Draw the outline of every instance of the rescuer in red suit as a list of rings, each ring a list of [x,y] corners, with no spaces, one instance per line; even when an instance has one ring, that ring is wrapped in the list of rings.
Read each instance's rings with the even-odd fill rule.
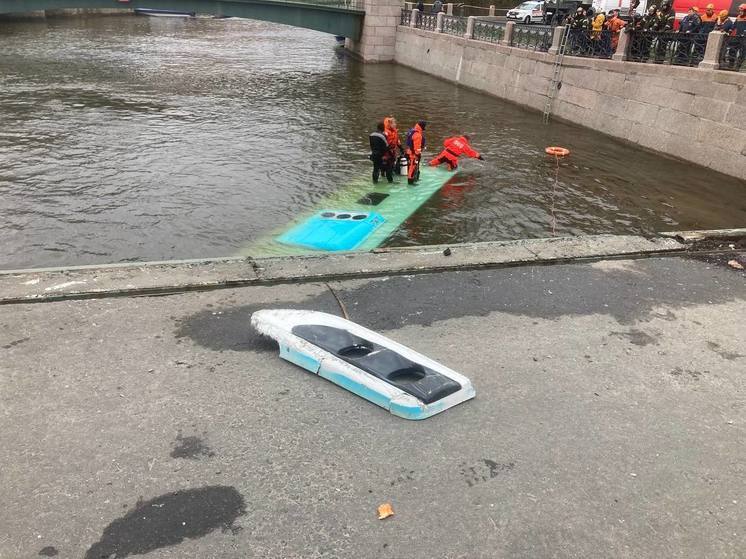
[[[469,143],[469,135],[451,137],[444,140],[444,150],[437,156],[429,162],[429,166],[437,166],[443,163],[447,164],[450,171],[455,170],[458,166],[458,157],[462,155],[481,160],[484,160],[481,154],[474,150]]]

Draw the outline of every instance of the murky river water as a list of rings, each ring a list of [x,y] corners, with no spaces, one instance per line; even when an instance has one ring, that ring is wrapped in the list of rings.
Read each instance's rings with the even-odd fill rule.
[[[542,127],[540,115],[395,65],[362,65],[339,54],[331,36],[262,22],[212,19],[178,20],[127,16],[0,23],[3,51],[0,67],[0,268],[8,268],[230,255],[346,184],[348,178],[369,172],[367,137],[375,120],[393,111],[404,129],[421,116],[429,119],[429,142],[435,147],[446,134],[471,132],[475,146],[486,155],[486,162],[467,161],[461,173],[388,240],[391,245],[492,240],[585,233],[649,233],[662,230],[744,226],[746,222],[746,187],[743,182],[681,162],[646,153],[584,129],[560,124]],[[559,169],[555,184],[556,162],[542,152],[546,145],[567,145],[574,153]]]

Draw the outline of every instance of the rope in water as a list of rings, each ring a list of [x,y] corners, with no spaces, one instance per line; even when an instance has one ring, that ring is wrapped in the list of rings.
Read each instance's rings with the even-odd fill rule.
[[[555,172],[555,179],[552,188],[550,209],[551,213],[551,233],[552,237],[556,236],[556,227],[555,202],[555,195],[558,184],[558,178],[560,166],[559,163],[559,157],[561,156],[555,154],[556,165]]]
[[[550,146],[545,148],[546,153],[555,157],[556,164],[555,171],[555,179],[552,188],[550,204],[551,220],[551,233],[552,237],[556,236],[556,225],[555,202],[555,196],[558,184],[558,178],[560,166],[559,163],[559,159],[570,154],[570,150],[566,148],[557,146]]]

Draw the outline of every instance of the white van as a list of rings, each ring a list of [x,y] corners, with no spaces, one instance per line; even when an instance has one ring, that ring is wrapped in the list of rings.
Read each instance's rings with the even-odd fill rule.
[[[543,23],[544,19],[543,5],[543,1],[527,1],[508,11],[506,18],[509,20],[514,20],[525,24],[534,23]]]
[[[619,9],[622,16],[623,15],[628,15],[630,4],[630,0],[592,0],[592,6],[595,14],[602,12],[607,13],[612,10]]]

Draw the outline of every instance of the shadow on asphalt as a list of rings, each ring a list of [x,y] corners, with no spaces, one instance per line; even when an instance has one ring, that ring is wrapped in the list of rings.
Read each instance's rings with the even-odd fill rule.
[[[497,312],[543,319],[555,319],[570,315],[611,315],[621,324],[629,325],[657,318],[675,320],[673,309],[702,304],[720,303],[746,298],[746,285],[743,273],[689,258],[659,258],[642,260],[608,261],[595,264],[576,264],[524,267],[390,277],[384,281],[346,282],[336,292],[349,312],[351,320],[374,330],[394,330],[408,325],[429,326],[439,321],[470,316],[483,316]],[[176,337],[189,338],[199,345],[218,351],[264,351],[277,349],[276,343],[255,333],[250,325],[250,314],[262,308],[290,308],[315,310],[340,315],[339,305],[328,290],[319,295],[302,301],[280,301],[271,305],[248,305],[231,308],[205,310],[182,319],[177,326]],[[655,341],[632,339],[633,343],[644,345]]]

